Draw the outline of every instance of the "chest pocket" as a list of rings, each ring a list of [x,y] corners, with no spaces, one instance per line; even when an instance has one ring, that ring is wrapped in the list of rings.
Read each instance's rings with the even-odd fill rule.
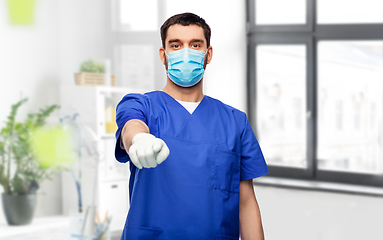
[[[240,155],[235,153],[231,151],[220,149],[222,148],[217,148],[214,157],[214,188],[217,189],[230,192],[239,192],[240,176]]]

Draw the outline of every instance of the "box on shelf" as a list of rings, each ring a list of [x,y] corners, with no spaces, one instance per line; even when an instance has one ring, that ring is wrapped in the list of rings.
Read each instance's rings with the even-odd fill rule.
[[[116,111],[115,107],[107,106],[105,108],[105,133],[110,134],[114,133],[116,132],[118,127],[117,128],[116,119]]]
[[[80,85],[93,86],[100,85],[104,86],[105,85],[104,80],[104,74],[102,73],[97,73],[83,72],[81,73],[75,73],[75,81],[76,85]],[[116,86],[116,77],[115,75],[111,75],[111,86]]]

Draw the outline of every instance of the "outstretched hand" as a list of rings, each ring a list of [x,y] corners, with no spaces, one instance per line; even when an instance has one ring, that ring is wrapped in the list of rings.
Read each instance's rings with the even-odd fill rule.
[[[162,163],[168,156],[170,152],[165,142],[161,139],[156,137],[151,134],[147,133],[139,133],[134,136],[132,140],[132,144],[128,152],[131,161],[138,169],[147,168],[155,168],[157,165]]]

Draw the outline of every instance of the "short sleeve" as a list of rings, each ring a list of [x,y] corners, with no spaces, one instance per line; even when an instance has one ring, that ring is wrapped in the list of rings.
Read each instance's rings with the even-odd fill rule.
[[[245,116],[244,130],[241,135],[241,146],[242,144],[241,158],[240,179],[241,181],[248,180],[260,177],[269,173],[269,171],[262,152],[258,142],[253,131],[246,115]]]
[[[118,104],[116,108],[116,121],[118,128],[115,135],[116,139],[115,154],[115,158],[120,162],[125,162],[129,161],[129,157],[124,149],[121,148],[120,143],[120,137],[122,129],[127,121],[134,119],[140,120],[147,124],[147,115],[149,103],[147,95],[135,94],[126,94]]]

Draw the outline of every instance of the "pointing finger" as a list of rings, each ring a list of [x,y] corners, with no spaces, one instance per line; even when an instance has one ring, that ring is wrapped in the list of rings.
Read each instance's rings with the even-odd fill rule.
[[[160,151],[157,155],[156,162],[157,160],[157,164],[161,164],[162,162],[166,160],[170,152],[169,149],[165,143],[164,143],[161,150]]]
[[[152,167],[153,168],[157,166],[157,164],[154,156],[153,147],[150,145],[146,147],[145,150],[146,162],[147,160],[148,167]]]
[[[129,154],[128,152],[131,161],[137,168],[142,169],[143,166],[140,163],[138,159],[137,153],[135,148],[134,147],[130,147],[129,152]]]
[[[144,168],[149,168],[149,164],[147,162],[146,158],[145,149],[141,147],[137,149],[137,154],[139,162],[141,163]]]

